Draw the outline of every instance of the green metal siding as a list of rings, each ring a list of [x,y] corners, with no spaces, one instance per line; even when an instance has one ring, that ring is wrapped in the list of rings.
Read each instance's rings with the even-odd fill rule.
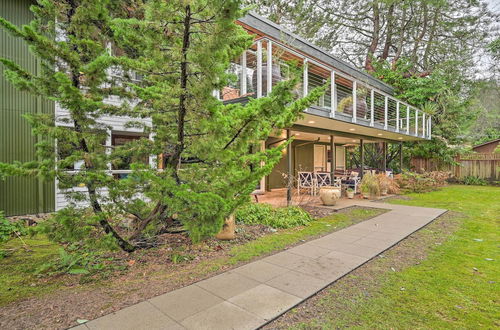
[[[35,144],[39,138],[32,136],[30,124],[21,116],[28,113],[54,113],[54,104],[15,89],[5,78],[3,74],[4,68],[0,64],[0,162],[26,161],[35,160]],[[19,178],[15,177],[0,181],[0,210],[4,211],[6,215],[16,215],[49,212],[54,210],[55,202],[55,185],[53,181],[48,182],[35,178]],[[39,64],[35,57],[29,52],[28,48],[24,42],[7,34],[4,30],[0,28],[0,57],[11,59],[34,73],[38,72]],[[33,17],[29,7],[33,1],[23,0],[0,0],[0,15],[18,26],[29,23]]]

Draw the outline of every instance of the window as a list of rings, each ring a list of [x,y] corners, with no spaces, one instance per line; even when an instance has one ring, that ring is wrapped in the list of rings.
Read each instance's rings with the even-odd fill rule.
[[[140,163],[149,164],[149,157],[144,155],[123,155],[118,157],[113,161],[112,165],[112,169],[116,178],[124,178],[128,176],[128,173],[124,172],[130,170],[130,165],[133,163]],[[111,141],[113,147],[118,147],[123,146],[134,141],[140,140],[142,138],[149,138],[146,136],[138,134],[114,133],[113,132]],[[120,171],[125,171],[121,173]]]

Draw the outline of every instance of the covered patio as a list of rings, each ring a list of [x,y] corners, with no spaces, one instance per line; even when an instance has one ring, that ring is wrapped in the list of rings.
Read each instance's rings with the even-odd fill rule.
[[[339,121],[307,113],[289,129],[277,132],[262,144],[266,149],[276,147],[293,138],[292,142],[283,151],[283,157],[270,174],[262,179],[257,190],[253,193],[255,201],[272,204],[276,206],[299,205],[318,206],[322,204],[318,193],[320,188],[324,186],[334,186],[342,189],[342,198],[347,199],[345,190],[352,189],[355,194],[354,199],[363,198],[360,194],[360,185],[363,175],[369,172],[373,174],[383,173],[389,176],[400,172],[403,167],[403,157],[402,142],[415,139],[413,137],[394,132],[385,132],[378,129]],[[367,145],[376,145],[381,154],[379,161],[365,161]],[[389,144],[393,144],[391,157],[387,157]]]

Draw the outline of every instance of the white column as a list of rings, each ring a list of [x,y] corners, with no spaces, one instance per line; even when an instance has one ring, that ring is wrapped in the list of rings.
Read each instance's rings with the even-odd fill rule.
[[[262,96],[262,41],[258,40],[260,41],[257,41],[257,84],[256,88],[257,98],[263,97]]]
[[[371,116],[370,126],[374,126],[374,116],[375,96],[375,92],[372,88],[371,93],[371,103],[370,108],[371,114],[370,118]]]
[[[406,134],[410,135],[410,108],[411,107],[407,106],[407,113],[406,118],[407,116],[406,125]]]
[[[396,131],[399,132],[400,128],[400,103],[401,102],[397,101],[396,108]]]
[[[415,135],[418,136],[418,111],[419,110],[415,109]]]
[[[240,96],[243,95],[247,94],[247,53],[246,51],[242,53],[241,60],[241,66],[242,68],[240,82]]]
[[[272,42],[268,40],[267,47],[267,90],[267,94],[271,93],[272,89],[272,63],[273,65],[272,58]]]
[[[384,129],[386,129],[387,131],[388,125],[388,98],[389,97],[385,96],[384,111]]]
[[[336,93],[335,72],[333,71],[331,71],[331,78],[330,76],[331,84],[331,111],[330,116],[331,118],[335,118],[335,114],[337,109],[337,97]]]
[[[308,58],[304,59],[303,68],[303,97],[307,96],[308,94]]]
[[[352,114],[352,122],[355,123],[357,122],[357,82],[355,81],[353,81],[353,85],[352,98],[353,98],[352,105],[353,109]]]

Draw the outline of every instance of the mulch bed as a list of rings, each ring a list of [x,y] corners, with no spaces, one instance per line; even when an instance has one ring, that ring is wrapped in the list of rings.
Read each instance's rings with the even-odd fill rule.
[[[185,233],[160,235],[157,248],[140,250],[130,254],[119,252],[113,254],[113,263],[121,263],[125,269],[91,276],[60,275],[57,279],[61,286],[58,290],[40,297],[33,297],[0,307],[0,329],[63,329],[76,325],[77,318],[91,320],[164,293],[180,288],[240,265],[225,265],[215,271],[211,265],[211,261],[229,256],[229,251],[235,246],[241,245],[274,232],[272,228],[260,225],[238,225],[238,234],[236,239],[229,241],[210,239],[194,246]],[[318,207],[308,207],[307,211],[314,217],[324,217],[334,213],[345,213],[353,208],[335,210]],[[178,263],[172,262],[172,254],[181,255],[186,260]],[[48,280],[42,277],[35,285],[41,285]],[[353,224],[365,219],[352,219]]]

